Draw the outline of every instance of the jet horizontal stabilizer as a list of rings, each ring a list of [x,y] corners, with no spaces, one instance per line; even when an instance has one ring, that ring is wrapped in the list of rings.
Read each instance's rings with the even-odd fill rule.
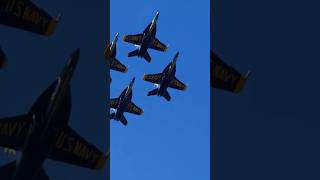
[[[139,51],[140,50],[135,50],[133,51],[128,53],[128,57],[130,57],[137,56]]]

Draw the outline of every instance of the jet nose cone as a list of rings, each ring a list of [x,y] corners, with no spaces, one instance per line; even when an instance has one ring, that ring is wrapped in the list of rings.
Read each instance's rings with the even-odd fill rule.
[[[75,56],[79,56],[80,54],[80,48],[77,48],[74,53]]]
[[[74,69],[74,68],[76,65],[79,59],[80,54],[80,50],[78,47],[72,54],[70,57],[70,59],[68,65],[69,68]]]
[[[133,77],[132,81],[131,79],[131,84],[133,84],[135,80],[135,77]]]
[[[175,56],[173,61],[176,62],[178,58],[179,54],[179,52],[177,52]]]
[[[158,21],[157,20],[159,16],[159,10],[156,14],[155,19],[154,17],[154,21]]]
[[[72,53],[71,58],[72,59],[78,59],[80,55],[80,48],[78,48]]]
[[[119,34],[118,32],[115,37],[115,40],[118,40]]]

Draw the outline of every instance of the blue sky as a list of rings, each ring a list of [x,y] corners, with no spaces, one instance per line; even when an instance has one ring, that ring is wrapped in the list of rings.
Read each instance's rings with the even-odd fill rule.
[[[111,121],[111,180],[118,180],[128,179],[135,180],[161,180],[165,179],[170,180],[182,179],[187,180],[192,180],[196,179],[203,180],[210,178],[210,109],[209,68],[209,48],[210,44],[209,17],[209,1],[169,1],[141,0],[135,1],[111,0],[111,27],[110,40],[118,32],[120,36],[117,46],[117,58],[129,68],[128,74],[124,74],[112,71],[111,97],[118,97],[121,92],[128,84],[132,77],[136,77],[132,101],[146,111],[142,117],[130,114],[124,114],[129,122],[127,128],[115,121]],[[141,33],[152,19],[157,11],[160,11],[157,27],[157,38],[169,46],[168,51],[164,53],[152,50],[148,50],[153,60],[149,65],[145,60],[136,57],[128,58],[127,53],[135,49],[134,45],[122,42],[123,35]],[[155,96],[150,97],[146,96],[147,92],[154,89],[154,85],[142,80],[143,73],[160,73],[171,60],[178,50],[180,54],[177,65],[176,77],[188,85],[187,92],[169,89],[172,100],[168,103],[164,98]]]

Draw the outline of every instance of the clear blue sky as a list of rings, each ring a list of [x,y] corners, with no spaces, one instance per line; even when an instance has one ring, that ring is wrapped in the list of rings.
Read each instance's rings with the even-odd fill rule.
[[[143,108],[145,112],[143,116],[138,116],[130,114],[124,114],[129,122],[127,128],[115,121],[111,121],[111,180],[118,180],[128,179],[133,180],[174,180],[178,179],[191,180],[197,179],[202,180],[208,180],[210,176],[210,109],[209,68],[209,48],[210,44],[209,19],[209,1],[171,1],[139,0],[135,1],[111,0],[111,31],[110,36],[111,40],[118,31],[120,36],[117,46],[117,58],[129,68],[128,74],[123,74],[112,71],[111,97],[118,97],[121,92],[128,84],[132,77],[136,77],[132,99],[135,104]],[[134,45],[122,42],[122,35],[141,33],[152,19],[157,11],[160,11],[157,27],[157,38],[169,46],[168,51],[164,53],[152,50],[148,50],[153,60],[149,65],[144,59],[134,57],[128,58],[127,53],[135,49]],[[146,96],[147,92],[154,89],[154,85],[142,80],[142,74],[147,73],[160,73],[171,60],[177,51],[181,52],[177,64],[176,78],[189,85],[186,92],[170,89],[168,90],[173,99],[168,103],[164,98],[155,96],[150,97]]]

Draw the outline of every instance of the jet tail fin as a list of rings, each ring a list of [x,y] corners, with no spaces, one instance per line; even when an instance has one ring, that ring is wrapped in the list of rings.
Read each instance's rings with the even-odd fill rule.
[[[147,95],[149,96],[156,95],[158,91],[158,88],[155,89],[150,91],[149,91]]]
[[[128,122],[126,118],[125,119],[124,115],[122,115],[119,120],[124,126],[127,126]]]
[[[171,96],[169,94],[167,90],[166,90],[163,95],[164,98],[168,101],[172,100],[171,99]]]
[[[139,51],[138,49],[136,50],[135,50],[131,52],[128,53],[128,57],[130,57],[137,56]]]
[[[110,119],[115,119],[115,115],[114,111],[111,115],[110,113]]]
[[[50,180],[48,176],[44,170],[42,167],[38,174],[36,179],[39,180]]]
[[[14,173],[16,168],[16,161],[14,161],[12,162],[7,164],[1,167],[0,168],[0,175],[1,179],[6,180],[12,180],[13,178]]]
[[[149,53],[147,51],[144,56],[144,58],[149,64],[151,61],[151,57]]]
[[[16,169],[16,166],[17,162],[15,161],[13,161],[1,167],[0,168],[0,174],[1,180],[12,180],[14,177]],[[38,173],[36,179],[39,180],[49,180],[49,178],[43,168],[41,168],[41,169]],[[28,177],[25,178],[28,179]]]

